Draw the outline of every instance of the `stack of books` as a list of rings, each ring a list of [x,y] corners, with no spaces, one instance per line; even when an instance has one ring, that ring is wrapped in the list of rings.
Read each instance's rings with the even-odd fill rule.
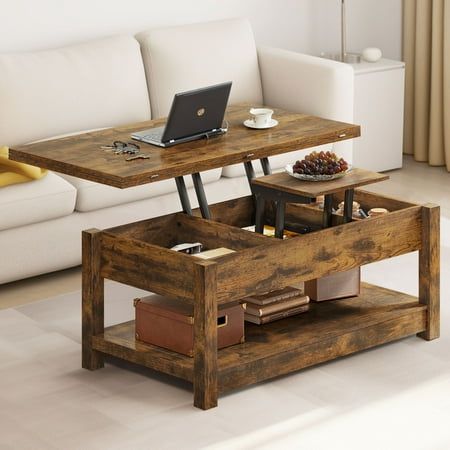
[[[245,321],[260,325],[302,313],[308,311],[310,298],[304,295],[301,290],[293,287],[288,287],[280,291],[276,291],[261,295],[249,297],[245,299],[246,304]]]

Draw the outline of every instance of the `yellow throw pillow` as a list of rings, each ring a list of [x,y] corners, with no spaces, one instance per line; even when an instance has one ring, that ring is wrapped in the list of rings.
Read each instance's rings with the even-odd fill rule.
[[[0,187],[8,186],[14,184],[36,180],[42,178],[47,174],[47,170],[23,163],[13,161],[9,160],[9,151],[8,147],[4,146],[0,148]]]

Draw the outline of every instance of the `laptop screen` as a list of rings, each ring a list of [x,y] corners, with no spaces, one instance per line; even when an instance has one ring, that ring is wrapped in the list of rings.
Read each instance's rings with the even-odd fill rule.
[[[162,142],[167,142],[186,137],[204,133],[221,128],[232,84],[231,82],[224,83],[181,93],[175,95],[167,122],[162,138]]]

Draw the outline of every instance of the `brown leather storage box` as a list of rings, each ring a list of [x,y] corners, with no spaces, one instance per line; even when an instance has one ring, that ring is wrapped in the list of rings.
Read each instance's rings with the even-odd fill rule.
[[[305,294],[309,296],[312,301],[319,302],[357,296],[360,294],[360,267],[358,267],[348,271],[336,273],[322,278],[305,282],[304,288]]]
[[[135,323],[136,339],[154,345],[168,349],[192,357],[194,344],[194,330],[193,325],[194,321],[193,306],[181,301],[156,295],[134,300],[135,310]],[[235,303],[220,308],[218,314],[218,349],[244,342],[244,317],[245,305]]]

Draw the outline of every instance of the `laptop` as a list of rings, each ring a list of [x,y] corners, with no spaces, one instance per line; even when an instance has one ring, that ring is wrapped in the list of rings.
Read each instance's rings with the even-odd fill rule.
[[[194,90],[176,94],[174,97],[168,118],[165,126],[157,127],[148,129],[131,134],[132,139],[162,147],[167,147],[182,143],[200,139],[204,137],[208,138],[217,135],[225,133],[228,130],[222,126],[226,108],[232,84],[232,82],[227,82]]]

